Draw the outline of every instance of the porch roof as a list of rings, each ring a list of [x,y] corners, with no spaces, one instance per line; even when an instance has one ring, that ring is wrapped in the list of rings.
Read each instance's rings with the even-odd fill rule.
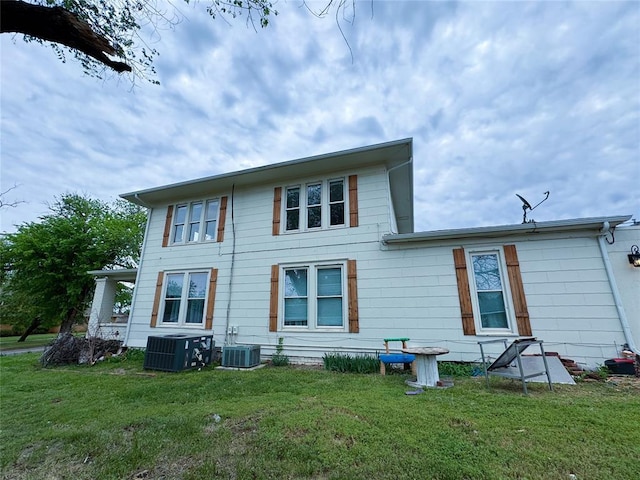
[[[115,281],[135,282],[138,270],[135,268],[130,269],[103,270],[93,270],[86,272],[89,274],[99,278],[108,278]]]

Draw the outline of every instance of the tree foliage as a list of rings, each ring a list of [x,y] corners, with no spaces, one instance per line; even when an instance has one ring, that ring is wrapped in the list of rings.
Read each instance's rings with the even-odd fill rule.
[[[147,47],[141,32],[147,27],[156,30],[176,25],[182,19],[176,4],[162,0],[0,0],[0,33],[15,33],[24,35],[25,40],[51,44],[61,60],[65,61],[67,52],[80,61],[87,74],[100,77],[107,67],[119,73],[130,72],[155,82],[153,62],[158,53],[154,48]],[[267,26],[272,16],[277,15],[271,0],[206,0],[206,10],[211,17],[225,16],[231,18],[243,16],[253,25]],[[199,0],[181,0],[185,3],[197,3]]]
[[[49,43],[62,61],[66,62],[66,55],[70,54],[80,62],[88,75],[100,77],[109,69],[118,73],[132,72],[135,76],[145,78],[154,83],[159,83],[155,78],[154,60],[159,53],[155,48],[147,46],[143,32],[147,30],[156,32],[176,26],[184,17],[179,8],[180,4],[205,4],[207,13],[213,20],[219,17],[232,19],[243,17],[250,26],[266,28],[278,13],[273,7],[277,0],[178,0],[174,3],[169,0],[0,0],[0,33],[23,34],[26,42]],[[336,23],[344,39],[341,22],[352,23],[355,18],[356,0],[324,0],[317,3],[300,0],[298,6],[303,5],[314,17],[323,18],[334,12]],[[370,1],[373,16],[373,0]]]
[[[48,326],[61,325],[61,333],[70,332],[74,322],[81,320],[94,288],[94,278],[86,272],[107,268],[131,268],[137,266],[147,213],[139,207],[121,200],[111,204],[76,194],[64,194],[50,208],[51,213],[42,217],[38,223],[30,222],[19,226],[17,232],[3,237],[0,243],[0,258],[3,268],[0,274],[0,303],[2,307],[0,317],[2,323]]]

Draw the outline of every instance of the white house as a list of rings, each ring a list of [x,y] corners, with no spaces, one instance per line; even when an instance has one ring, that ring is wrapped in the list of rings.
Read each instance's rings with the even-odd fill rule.
[[[285,354],[297,361],[319,360],[325,352],[373,352],[381,350],[383,337],[410,337],[410,345],[441,346],[451,350],[442,360],[469,361],[479,360],[478,340],[534,335],[545,342],[545,348],[592,367],[619,355],[624,344],[637,351],[640,344],[640,269],[630,265],[627,256],[633,244],[640,244],[640,225],[625,226],[629,215],[414,233],[412,139],[402,140],[266,166],[123,194],[122,198],[150,209],[128,326],[116,325],[126,345],[144,348],[148,336],[182,333],[213,334],[217,345],[260,344],[264,356],[272,353],[279,337],[284,337]],[[98,285],[92,320],[94,327],[104,318],[114,273],[92,272],[103,279]],[[104,328],[115,327],[106,320]]]

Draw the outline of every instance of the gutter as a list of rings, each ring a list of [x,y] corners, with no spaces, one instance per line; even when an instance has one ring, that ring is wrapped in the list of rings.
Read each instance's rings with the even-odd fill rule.
[[[631,330],[622,302],[619,292],[606,246],[604,242],[606,235],[614,233],[608,221],[604,221],[602,228],[601,233],[598,237],[598,242],[600,249],[611,290],[624,336],[629,349],[636,355],[640,355],[640,351],[635,344]]]

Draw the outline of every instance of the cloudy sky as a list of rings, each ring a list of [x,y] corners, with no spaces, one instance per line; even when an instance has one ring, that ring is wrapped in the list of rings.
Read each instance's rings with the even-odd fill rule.
[[[517,192],[536,205],[548,190],[551,198],[529,215],[538,221],[625,214],[640,218],[640,1],[519,2],[357,2],[354,21],[341,21],[342,34],[333,17],[316,19],[296,0],[278,1],[278,15],[267,29],[248,29],[243,20],[213,21],[198,7],[178,5],[185,18],[176,28],[150,40],[161,53],[156,63],[158,86],[122,77],[100,81],[86,76],[72,58],[60,63],[52,49],[1,35],[1,191],[17,186],[4,196],[5,201],[25,201],[14,208],[2,209],[0,232],[15,232],[15,224],[37,220],[57,194],[72,191],[111,201],[124,192],[409,137],[414,137],[415,219],[416,231],[521,223],[522,211]]]

